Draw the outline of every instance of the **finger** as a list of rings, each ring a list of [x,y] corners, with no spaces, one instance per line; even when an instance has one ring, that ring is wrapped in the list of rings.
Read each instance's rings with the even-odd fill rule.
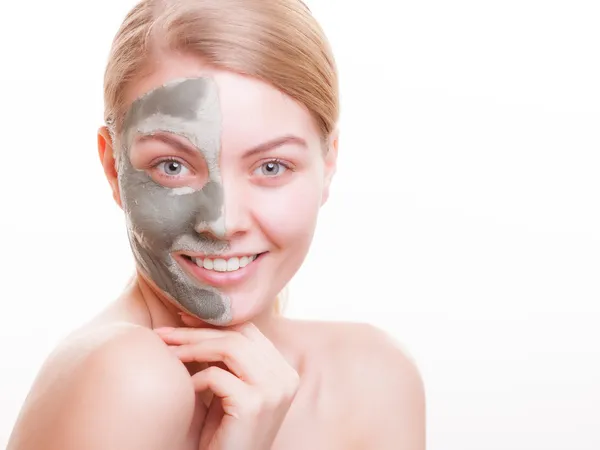
[[[171,348],[182,362],[211,362],[222,361],[237,375],[255,384],[261,379],[268,381],[276,371],[273,362],[282,357],[274,348],[270,349],[266,346],[273,346],[267,341],[265,346],[259,342],[253,342],[241,333],[232,329],[184,328],[155,329],[164,342],[173,347],[178,345],[185,348],[177,349]],[[221,343],[211,346],[202,343],[216,339],[227,339]],[[260,333],[257,328],[253,330],[245,329],[251,333],[256,331]]]
[[[257,376],[262,374],[262,378],[253,380],[254,385],[260,384],[273,387],[277,385],[286,390],[295,391],[299,383],[299,376],[291,362],[287,360],[267,336],[265,336],[257,326],[250,322],[248,322],[231,328],[239,332],[250,340],[255,348],[262,366],[262,371]]]
[[[247,322],[242,324],[234,326],[231,329],[236,331],[258,345],[267,360],[276,360],[281,358],[281,354],[271,340],[266,336],[263,333],[253,322]]]
[[[257,361],[261,365],[262,369],[253,379],[253,384],[259,384],[259,376],[262,376],[262,384],[268,385],[273,383],[273,380],[289,381],[290,386],[294,386],[298,377],[297,373],[290,362],[281,353],[269,338],[263,334],[261,330],[252,322],[246,322],[227,328],[235,331],[248,338],[255,348]]]
[[[191,344],[208,339],[221,338],[233,333],[233,331],[229,331],[207,328],[186,328],[181,327],[177,328],[159,328],[154,330],[167,344]]]
[[[245,336],[249,339],[253,341],[262,342],[260,341],[268,340],[260,330],[254,323],[250,322],[247,322],[240,324],[229,327],[230,330],[238,332]]]
[[[211,401],[204,421],[201,427],[202,432],[200,437],[199,448],[201,449],[205,449],[209,448],[209,443],[213,440],[215,433],[218,429],[222,421],[224,414],[225,414],[222,405],[222,400],[218,395],[214,395]]]
[[[238,418],[236,407],[242,399],[249,395],[249,386],[233,374],[215,366],[212,366],[204,370],[193,375],[192,381],[197,393],[208,389],[221,399],[221,406],[224,412]]]
[[[265,378],[265,372],[267,368],[255,346],[250,341],[238,334],[216,339],[207,339],[191,344],[184,344],[171,348],[175,355],[184,363],[195,361],[200,362],[222,362],[226,365],[228,369],[243,380],[251,383],[255,383],[259,380]]]
[[[272,368],[272,370],[276,370],[277,362],[283,358],[280,352],[269,338],[268,339],[255,324],[251,322],[247,322],[228,328],[239,333],[248,338],[251,342],[255,343],[260,354],[264,364]]]

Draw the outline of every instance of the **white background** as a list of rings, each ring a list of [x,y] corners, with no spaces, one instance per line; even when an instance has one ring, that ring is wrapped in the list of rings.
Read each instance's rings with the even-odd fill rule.
[[[595,1],[369,1],[315,0],[308,3],[328,33],[338,59],[342,92],[341,148],[339,168],[330,201],[323,210],[313,249],[292,285],[288,315],[303,318],[368,321],[391,332],[416,359],[427,387],[428,448],[459,450],[505,449],[575,450],[600,449],[600,175],[600,12]],[[5,446],[19,408],[41,363],[60,338],[94,314],[118,294],[133,268],[120,210],[113,203],[97,157],[95,132],[102,122],[102,77],[110,42],[133,0],[2,2],[1,8],[0,135],[2,151],[1,194],[0,409],[0,448]]]

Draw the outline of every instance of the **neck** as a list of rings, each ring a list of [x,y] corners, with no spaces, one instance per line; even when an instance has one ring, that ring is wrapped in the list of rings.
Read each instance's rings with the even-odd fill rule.
[[[193,318],[193,323],[185,323],[182,319],[181,313],[185,314],[183,310],[164,295],[156,285],[145,277],[141,272],[137,271],[132,281],[132,287],[138,292],[138,296],[147,308],[149,316],[149,326],[154,329],[160,327],[188,327],[192,326],[198,328],[206,327],[213,328],[221,328],[206,323],[197,318]],[[303,351],[296,345],[291,337],[291,322],[283,317],[276,314],[272,306],[248,320],[258,327],[262,334],[266,336],[296,370],[300,369]]]
[[[138,270],[133,281],[143,301],[147,307],[149,315],[151,327],[155,328],[167,326],[172,327],[183,327],[190,326],[200,328],[204,327],[209,328],[228,328],[215,326],[193,317],[186,313],[179,305],[168,298],[152,281],[148,279]],[[269,307],[245,321],[251,322],[260,329],[263,334],[273,341],[278,338],[277,328],[284,319],[276,314],[273,308],[274,302],[269,302]],[[231,325],[241,324],[241,321],[234,321]],[[182,319],[182,313],[186,318],[185,323]]]

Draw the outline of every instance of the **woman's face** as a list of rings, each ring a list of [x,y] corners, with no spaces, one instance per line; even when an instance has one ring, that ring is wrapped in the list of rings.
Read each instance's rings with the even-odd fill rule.
[[[307,253],[314,231],[319,208],[327,198],[330,180],[335,169],[336,141],[324,149],[318,129],[307,109],[270,85],[241,75],[204,66],[196,58],[180,57],[161,58],[161,67],[133,86],[128,93],[129,108],[114,150],[118,155],[116,194],[126,214],[131,246],[141,271],[173,301],[185,310],[210,323],[223,325],[241,322],[271,308],[275,297],[299,268]]]

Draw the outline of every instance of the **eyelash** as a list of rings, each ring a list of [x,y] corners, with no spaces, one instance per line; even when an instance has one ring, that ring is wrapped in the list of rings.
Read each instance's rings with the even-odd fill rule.
[[[155,170],[162,164],[173,162],[177,163],[181,165],[190,171],[186,163],[176,158],[171,157],[161,159],[155,162],[150,165],[151,169]],[[266,160],[260,163],[254,170],[256,170],[266,164],[272,163],[281,165],[287,170],[294,171],[293,165],[282,160],[277,158]],[[164,177],[171,178],[177,178],[181,175],[170,175],[160,170],[160,175]],[[278,175],[272,177],[266,176],[264,177],[268,178],[274,178]]]
[[[287,170],[294,171],[294,167],[289,163],[277,158],[267,160],[263,161],[259,164],[255,170],[266,164],[272,163],[281,165],[282,166]]]
[[[159,160],[152,164],[151,163],[151,167],[154,171],[155,170],[162,164],[174,162],[179,164],[183,167],[189,171],[191,171],[187,165],[187,164],[182,161],[179,159],[171,157],[167,158],[164,158]],[[171,178],[177,178],[181,175],[170,175],[162,171],[160,171],[160,175],[164,177]]]

